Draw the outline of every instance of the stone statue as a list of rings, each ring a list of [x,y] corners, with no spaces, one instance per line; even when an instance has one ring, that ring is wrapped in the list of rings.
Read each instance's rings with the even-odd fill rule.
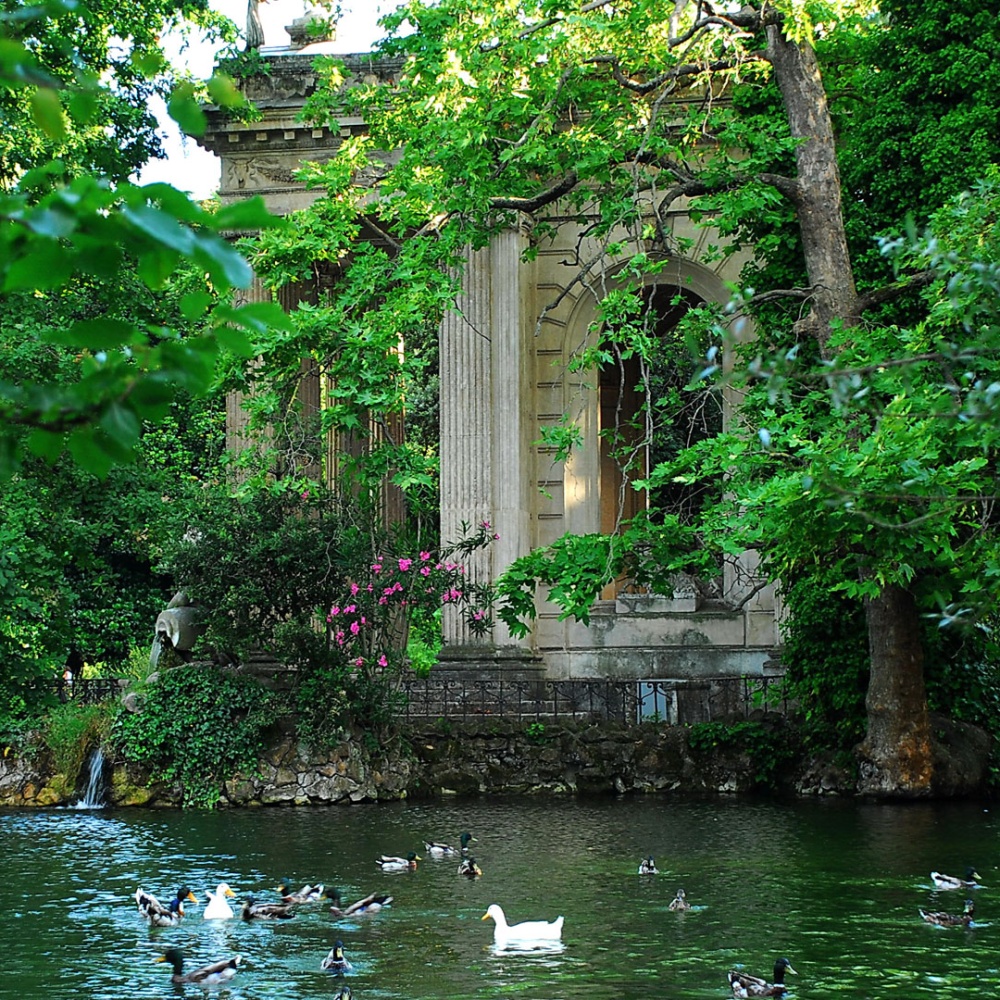
[[[202,631],[199,609],[191,605],[186,594],[181,590],[173,598],[166,609],[159,614],[154,627],[154,639],[151,654],[151,664],[155,669],[163,652],[171,649],[181,661],[186,662],[191,659],[191,653]]]
[[[258,50],[264,43],[264,32],[258,9],[260,3],[267,0],[248,0],[246,35],[246,51]]]

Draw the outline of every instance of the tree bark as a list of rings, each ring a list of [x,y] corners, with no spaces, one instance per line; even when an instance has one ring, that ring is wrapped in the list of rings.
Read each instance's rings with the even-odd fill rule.
[[[832,123],[816,56],[812,47],[786,39],[781,24],[766,27],[767,56],[773,67],[792,136],[800,141],[796,149],[797,185],[796,204],[808,281],[814,292],[806,327],[817,340],[822,356],[828,357],[828,343],[835,323],[849,329],[861,322],[861,306],[854,279],[842,213],[841,188]],[[920,620],[913,594],[901,587],[889,586],[866,604],[872,674],[867,695],[867,736],[859,749],[863,766],[859,788],[865,794],[906,797],[930,795],[934,769],[923,667]]]
[[[781,94],[792,137],[800,141],[796,151],[798,191],[797,210],[806,268],[810,284],[814,290],[810,325],[825,358],[832,322],[838,320],[848,328],[860,321],[860,310],[842,215],[841,187],[832,122],[815,52],[810,46],[798,44],[785,38],[781,25],[769,25],[767,29],[767,56],[772,65]]]
[[[866,602],[871,668],[867,699],[867,735],[858,748],[860,767],[859,792],[869,795],[913,798],[931,795],[934,772],[929,715],[925,687],[921,619],[912,592],[897,586],[886,586],[880,594]]]

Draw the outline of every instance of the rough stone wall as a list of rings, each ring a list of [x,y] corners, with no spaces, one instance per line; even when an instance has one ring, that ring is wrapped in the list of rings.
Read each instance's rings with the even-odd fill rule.
[[[692,743],[691,728],[656,724],[626,727],[613,724],[521,723],[489,718],[477,723],[439,723],[409,730],[406,736],[373,752],[360,739],[317,753],[286,740],[263,756],[256,773],[235,775],[220,788],[220,807],[341,805],[447,795],[539,795],[659,793],[699,794],[774,791],[804,795],[855,795],[855,774],[825,757],[809,757],[801,751],[796,733],[781,717],[764,717],[756,738]],[[978,728],[937,718],[937,797],[974,796],[984,791],[990,739]],[[79,789],[71,779],[53,772],[48,755],[40,754],[29,760],[0,757],[0,806],[60,806],[78,801]],[[141,768],[111,764],[107,805],[176,807],[182,803],[181,788],[153,783]],[[779,739],[788,752],[776,759],[769,738]]]

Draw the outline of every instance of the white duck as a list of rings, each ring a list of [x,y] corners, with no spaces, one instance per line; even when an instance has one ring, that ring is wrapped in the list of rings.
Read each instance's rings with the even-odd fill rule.
[[[204,919],[230,919],[234,918],[234,912],[227,901],[227,897],[235,897],[235,892],[223,881],[214,892],[207,890],[206,895],[209,901],[203,913]]]
[[[497,904],[491,904],[481,920],[494,919],[494,943],[497,948],[539,948],[550,947],[560,942],[565,917],[560,916],[551,922],[541,921],[527,921],[512,925],[508,924],[503,909]]]

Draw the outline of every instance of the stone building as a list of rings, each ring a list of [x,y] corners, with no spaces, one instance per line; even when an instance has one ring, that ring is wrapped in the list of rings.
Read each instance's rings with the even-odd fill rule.
[[[610,410],[621,407],[626,389],[609,381],[595,389],[569,370],[570,355],[592,338],[597,298],[575,282],[576,269],[568,264],[573,233],[568,232],[529,263],[522,262],[523,236],[513,228],[469,258],[462,294],[440,329],[440,437],[442,538],[457,537],[459,524],[489,520],[501,537],[475,571],[491,579],[516,558],[565,534],[613,530],[617,518],[642,501],[641,494],[622,488],[622,475],[601,447],[600,432]],[[595,677],[678,679],[766,675],[776,670],[778,608],[774,591],[754,577],[752,553],[726,572],[719,588],[708,595],[682,579],[671,595],[607,593],[595,608],[589,626],[558,619],[557,609],[541,601],[532,635],[516,642],[498,625],[491,641],[466,634],[457,619],[446,622],[449,665],[489,667],[504,676]],[[345,138],[365,130],[365,122],[346,113],[322,129],[298,121],[298,112],[317,82],[311,63],[318,52],[336,52],[336,42],[306,43],[298,31],[289,45],[260,48],[271,72],[247,81],[246,90],[262,114],[258,121],[243,123],[209,108],[209,130],[199,141],[222,159],[222,204],[257,194],[279,215],[308,205],[317,196],[292,178],[301,161],[324,161]],[[719,260],[714,271],[694,261],[707,231],[693,227],[684,212],[672,216],[675,235],[692,240],[692,256],[671,258],[656,284],[690,302],[727,300],[726,281],[735,281],[744,260],[738,255]],[[567,415],[577,424],[583,444],[567,461],[557,461],[553,448],[540,445],[541,428]],[[363,54],[340,54],[348,80],[390,80],[399,67]],[[229,407],[229,437],[234,448],[241,445],[242,412],[238,395]],[[304,397],[321,406],[320,382],[304,370]],[[313,292],[293,287],[279,296],[286,307]],[[603,290],[615,287],[614,271],[595,276]],[[250,296],[267,294],[257,286]]]

